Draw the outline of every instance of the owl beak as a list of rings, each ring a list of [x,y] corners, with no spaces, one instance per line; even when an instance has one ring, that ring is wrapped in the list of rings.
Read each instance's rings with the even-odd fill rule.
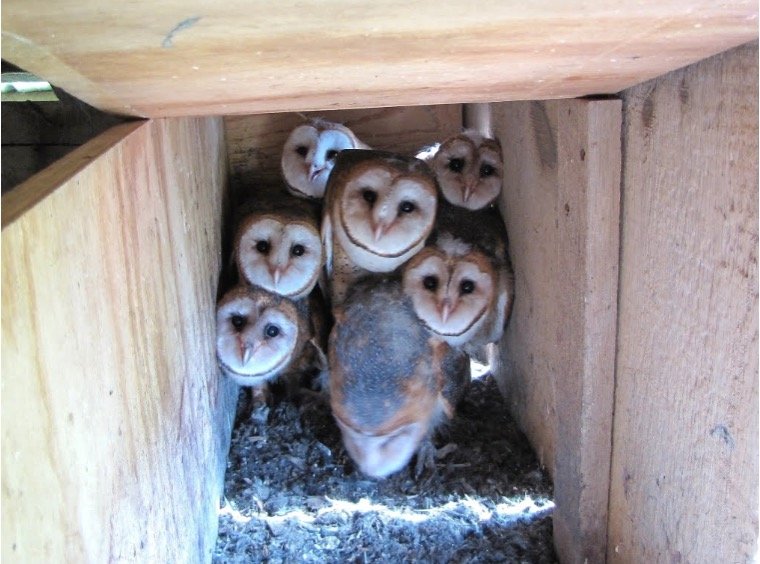
[[[443,322],[446,323],[451,313],[452,309],[450,301],[446,298],[441,305],[441,317]]]
[[[463,201],[467,203],[474,192],[477,181],[476,179],[466,179],[463,190]]]
[[[312,163],[309,173],[309,178],[310,182],[313,182],[316,178],[324,169],[324,167],[319,167],[319,166]]]
[[[248,343],[241,340],[239,343],[242,362],[243,366],[247,365],[251,358],[255,350],[255,348]]]
[[[280,267],[276,267],[272,273],[273,280],[275,286],[278,286],[280,279],[281,279],[282,271]]]
[[[375,226],[374,233],[374,241],[378,243],[379,240],[384,234],[386,230],[386,226],[383,224],[379,224]]]

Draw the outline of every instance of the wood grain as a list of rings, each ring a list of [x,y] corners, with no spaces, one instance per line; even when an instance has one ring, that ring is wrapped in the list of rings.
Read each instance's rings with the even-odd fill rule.
[[[758,54],[756,43],[625,91],[623,219],[617,376],[608,558],[613,562],[748,562],[756,560],[758,525]]]
[[[344,124],[354,131],[361,140],[376,149],[393,151],[411,155],[424,146],[441,141],[449,136],[460,132],[462,127],[462,105],[445,105],[440,106],[347,110],[301,114],[296,113],[229,116],[224,119],[230,170],[234,181],[253,187],[260,183],[281,182],[280,161],[284,142],[295,127],[304,123],[305,117],[320,117]]]
[[[193,562],[211,559],[218,519],[217,512],[237,388],[219,378],[214,354],[214,308],[220,263],[221,207],[227,178],[222,119],[202,118],[125,124],[102,135],[3,197],[2,259],[2,560],[10,562]]]
[[[102,3],[91,0],[7,0],[3,3],[2,48],[4,59],[41,76],[100,109],[144,117],[210,114],[216,115],[349,108],[557,98],[614,92],[758,37],[757,3],[750,0],[707,1],[677,0],[643,3],[636,0],[570,1],[549,0],[527,3],[514,0],[486,0],[471,9],[454,0],[419,2],[386,0],[364,3],[347,0],[256,2],[241,0],[213,3],[200,0],[157,2]]]
[[[505,157],[505,183],[501,205],[508,231],[516,279],[514,311],[501,348],[501,386],[513,411],[553,476],[556,508],[553,518],[555,545],[564,562],[597,562],[605,560],[617,314],[621,102],[617,99],[540,102],[513,102],[493,105],[492,127],[502,143]]]

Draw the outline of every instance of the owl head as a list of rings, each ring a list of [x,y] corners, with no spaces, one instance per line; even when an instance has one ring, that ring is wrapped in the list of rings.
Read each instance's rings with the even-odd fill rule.
[[[340,124],[320,119],[315,119],[297,127],[292,131],[285,143],[281,159],[282,174],[292,194],[310,198],[323,198],[327,181],[332,170],[337,156],[344,149],[363,148],[367,146],[359,140],[350,129]]]
[[[241,279],[252,285],[259,286],[269,291],[294,299],[300,299],[308,296],[318,280],[321,267],[323,263],[323,248],[316,223],[303,218],[295,218],[285,213],[263,212],[249,214],[240,224],[236,234],[233,254]]]
[[[478,331],[487,318],[496,298],[497,275],[491,262],[483,253],[469,245],[447,234],[441,234],[433,245],[426,246],[403,267],[402,282],[404,293],[411,298],[414,311],[418,317],[429,330],[452,346],[465,345]]]
[[[430,161],[444,198],[453,205],[473,210],[481,209],[494,202],[501,192],[503,172],[503,160],[499,140],[486,138],[472,131],[468,131],[451,137],[442,143]]]
[[[421,249],[434,224],[437,202],[435,181],[426,164],[417,159],[411,159],[384,152],[365,150],[352,150],[341,153],[328,186],[328,206],[337,239],[352,261],[359,266],[372,272],[388,272],[393,270]]]
[[[248,386],[260,385],[282,373],[300,353],[307,335],[305,319],[292,301],[259,288],[240,285],[227,292],[218,303],[216,315],[216,348],[218,360],[225,374],[241,385]]]

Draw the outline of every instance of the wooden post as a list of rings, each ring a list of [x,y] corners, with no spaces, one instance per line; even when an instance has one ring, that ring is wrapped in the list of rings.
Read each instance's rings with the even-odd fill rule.
[[[219,377],[214,352],[214,309],[220,265],[221,209],[226,183],[226,159],[221,118],[142,121],[117,126],[77,149],[2,198],[2,560],[10,562],[108,562],[112,561],[191,562],[209,561],[216,537],[219,504],[237,388]]]
[[[501,205],[508,231],[516,279],[516,297],[512,318],[502,345],[501,385],[513,411],[554,478],[556,510],[553,516],[555,544],[564,562],[599,562],[605,557],[617,309],[621,102],[617,100],[580,100],[545,102],[511,102],[492,105],[494,133],[501,139],[505,157],[505,184]]]
[[[611,562],[749,562],[757,559],[758,511],[758,50],[754,43],[625,91],[623,212],[617,378],[608,555]]]

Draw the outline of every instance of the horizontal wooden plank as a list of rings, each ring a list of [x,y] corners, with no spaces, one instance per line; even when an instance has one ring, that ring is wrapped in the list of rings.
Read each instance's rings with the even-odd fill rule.
[[[229,114],[555,98],[614,92],[758,37],[757,3],[751,0],[706,1],[672,0],[644,3],[637,0],[603,0],[599,2],[547,0],[527,3],[514,0],[487,0],[472,8],[454,0],[418,2],[379,0],[371,3],[342,0],[255,2],[241,0],[213,3],[200,0],[157,2],[104,3],[93,0],[7,0],[3,3],[2,42],[3,58],[46,79],[99,108],[137,116]]]
[[[1,199],[4,215],[9,197],[19,198],[2,229],[2,561],[7,562],[210,562],[218,520],[218,510],[237,388],[219,376],[214,349],[214,309],[220,265],[221,210],[226,186],[226,163],[221,118],[157,120],[118,126],[32,178]]]

